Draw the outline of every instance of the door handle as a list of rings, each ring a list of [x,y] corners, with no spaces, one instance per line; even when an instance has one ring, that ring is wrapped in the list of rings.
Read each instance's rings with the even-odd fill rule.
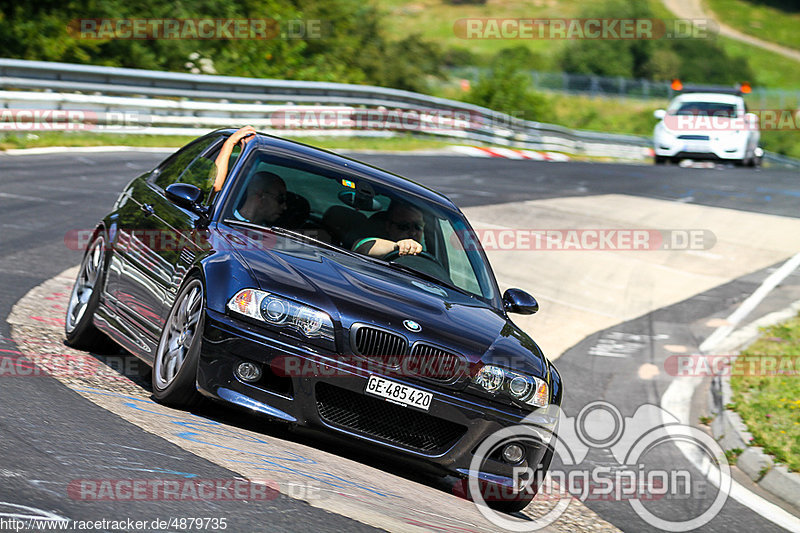
[[[149,217],[155,213],[153,206],[151,204],[146,203],[141,205],[140,209],[145,213],[145,217]]]

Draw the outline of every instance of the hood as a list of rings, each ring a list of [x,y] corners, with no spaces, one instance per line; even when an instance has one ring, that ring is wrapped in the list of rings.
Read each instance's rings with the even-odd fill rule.
[[[260,289],[294,299],[325,311],[347,332],[353,323],[367,323],[403,334],[411,344],[418,340],[441,346],[462,354],[472,362],[478,362],[488,352],[497,356],[514,357],[518,362],[517,369],[544,375],[546,364],[538,346],[499,311],[483,301],[388,266],[279,236],[270,236],[274,241],[273,247],[255,246],[247,232],[234,230],[228,239],[251,271]],[[418,332],[409,331],[402,323],[412,319],[422,327]]]

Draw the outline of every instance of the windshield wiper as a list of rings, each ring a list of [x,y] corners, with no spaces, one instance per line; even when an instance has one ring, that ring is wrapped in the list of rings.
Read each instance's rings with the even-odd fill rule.
[[[395,269],[403,271],[424,279],[428,281],[431,281],[463,294],[472,298],[475,296],[463,289],[445,281],[433,275],[394,261],[389,261],[388,264]]]

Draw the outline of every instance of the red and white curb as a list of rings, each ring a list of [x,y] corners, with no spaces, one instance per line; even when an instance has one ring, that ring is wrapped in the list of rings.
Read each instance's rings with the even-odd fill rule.
[[[496,158],[502,158],[522,160],[555,161],[570,161],[569,157],[563,154],[555,152],[541,152],[528,150],[491,147],[484,147],[455,145],[450,147],[450,150],[459,154],[473,157]]]

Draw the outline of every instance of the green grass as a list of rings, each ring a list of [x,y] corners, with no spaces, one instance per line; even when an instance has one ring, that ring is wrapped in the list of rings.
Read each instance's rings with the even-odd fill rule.
[[[653,115],[653,110],[666,107],[668,101],[659,99],[645,100],[622,98],[608,98],[553,94],[549,95],[556,118],[556,123],[570,128],[597,131],[652,136],[653,129],[657,122]]]
[[[734,372],[731,378],[734,408],[741,416],[748,429],[754,435],[754,444],[763,447],[765,451],[794,471],[800,471],[800,376],[798,367],[793,366],[793,373],[784,372],[771,375],[738,375],[746,372]],[[792,356],[796,362],[800,359],[800,315],[786,323],[768,328],[763,332],[763,336],[742,354],[749,358],[763,356]]]
[[[800,50],[800,32],[797,32],[797,28],[800,24],[800,11],[789,12],[761,3],[744,0],[705,0],[705,4],[711,9],[719,20],[740,31],[766,41],[770,41],[793,49]]]
[[[73,147],[100,146],[180,147],[194,139],[198,136],[128,135],[122,134],[46,132],[34,135],[26,134],[0,134],[0,150],[20,148],[52,147],[57,146]],[[454,143],[431,138],[423,137],[400,136],[391,138],[351,137],[309,137],[290,137],[294,140],[326,149],[403,151],[441,148]]]
[[[543,57],[543,64],[528,67],[532,69],[550,70],[557,69],[554,60],[558,53],[569,42],[564,40],[520,39],[516,40],[498,39],[466,39],[458,37],[453,29],[457,20],[467,18],[561,18],[576,17],[583,9],[584,3],[578,0],[560,0],[556,2],[547,0],[500,0],[489,2],[485,5],[453,4],[441,0],[383,0],[374,2],[387,14],[387,34],[394,38],[401,38],[416,33],[447,48],[454,47],[465,48],[487,60],[501,49],[520,45],[524,45]]]
[[[800,88],[800,63],[779,54],[762,49],[730,38],[717,36],[718,41],[729,55],[734,56],[745,57],[756,75],[756,80],[741,80],[750,81],[757,86],[774,88],[795,89]]]

